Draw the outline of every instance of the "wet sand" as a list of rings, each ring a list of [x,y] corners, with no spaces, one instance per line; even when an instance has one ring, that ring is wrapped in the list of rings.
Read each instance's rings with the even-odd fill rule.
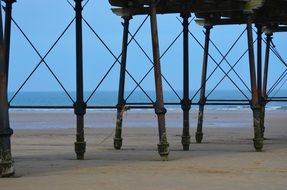
[[[17,111],[11,113],[11,125],[14,129],[14,134],[12,138],[12,152],[15,160],[16,174],[15,178],[0,179],[0,189],[27,190],[61,189],[65,190],[82,189],[86,190],[103,189],[113,190],[146,189],[168,189],[173,190],[198,189],[202,190],[213,189],[224,189],[241,190],[245,188],[250,190],[255,189],[286,189],[287,165],[287,112],[269,111],[266,116],[266,140],[263,152],[255,152],[253,148],[253,133],[251,111],[207,111],[205,120],[204,139],[202,144],[196,144],[194,138],[196,119],[196,113],[191,111],[191,129],[192,143],[189,151],[182,151],[181,142],[181,135],[182,115],[177,112],[171,112],[167,115],[168,139],[170,146],[170,159],[167,163],[161,161],[156,149],[158,141],[156,122],[156,118],[152,112],[141,112],[137,111],[129,112],[125,116],[123,135],[124,140],[122,150],[117,151],[112,148],[114,129],[102,127],[114,126],[115,118],[115,112],[111,111],[103,112],[88,112],[86,119],[86,138],[87,144],[86,161],[76,161],[73,144],[75,140],[75,118],[71,112],[60,112],[54,113],[29,111],[21,112]],[[69,128],[71,129],[52,129],[55,127]],[[46,129],[40,129],[36,126],[46,126]],[[30,127],[36,129],[19,129]]]

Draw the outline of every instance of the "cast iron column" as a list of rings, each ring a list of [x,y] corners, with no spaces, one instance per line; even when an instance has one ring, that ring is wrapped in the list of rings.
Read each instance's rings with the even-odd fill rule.
[[[258,94],[259,100],[261,103],[262,92],[261,94],[262,90],[262,26],[260,25],[256,25],[257,31],[257,84],[258,92],[261,92],[259,93]]]
[[[263,81],[262,94],[262,98],[264,102],[262,117],[264,123],[265,121],[265,106],[267,103],[267,97],[268,99],[267,91],[268,73],[269,68],[269,64],[270,46],[272,38],[272,32],[267,32],[266,35],[266,44],[265,59],[264,68]],[[262,137],[264,138],[265,128],[265,124],[263,123],[262,133]]]
[[[86,112],[86,105],[84,101],[83,82],[83,56],[82,35],[82,0],[75,0],[76,23],[76,101],[74,105],[74,111],[76,115],[77,119],[77,130],[75,146],[75,151],[77,155],[77,159],[79,160],[83,160],[84,159],[84,155],[86,148],[86,143],[84,137],[84,116]]]
[[[263,142],[262,133],[261,128],[262,130],[262,120],[260,119],[261,115],[261,109],[259,103],[259,98],[258,94],[259,94],[256,81],[255,59],[254,54],[253,40],[252,27],[252,14],[248,15],[247,30],[248,49],[249,55],[250,78],[251,83],[252,97],[251,104],[251,108],[253,111],[253,117],[254,133],[254,137],[253,142],[254,140],[254,146],[256,150],[257,151],[261,151],[263,147]]]
[[[126,109],[125,106],[126,103],[124,97],[125,88],[126,68],[127,53],[128,43],[129,26],[129,22],[132,17],[130,16],[126,16],[122,18],[124,19],[124,20],[123,27],[124,27],[123,34],[122,48],[121,63],[120,73],[119,86],[118,99],[117,110],[117,114],[116,127],[114,141],[114,148],[119,150],[122,146],[122,130],[123,114]]]
[[[11,143],[10,139],[12,134],[13,134],[13,130],[10,128],[9,117],[9,111],[7,86],[8,76],[8,63],[6,58],[7,52],[5,51],[7,48],[3,47],[8,44],[4,44],[3,34],[2,15],[2,8],[0,11],[0,176],[3,177],[8,177],[13,175],[15,171],[14,170],[13,161],[11,151]],[[6,5],[11,3],[12,5],[12,2],[8,1],[6,1]],[[7,27],[6,25],[5,28]]]
[[[260,120],[262,134],[262,138],[264,133],[263,133],[265,129],[264,122],[265,109],[266,103],[264,97],[263,99],[262,86],[262,26],[260,25],[256,25],[257,31],[257,81],[258,95],[259,107],[261,111]]]
[[[267,92],[268,73],[269,69],[269,61],[270,51],[270,47],[272,39],[272,37],[273,33],[271,32],[267,32],[266,35],[266,42],[265,59],[264,67],[263,84],[262,95],[265,100],[267,100],[268,97]]]
[[[155,108],[155,112],[157,115],[158,119],[159,141],[158,147],[158,151],[163,160],[168,160],[169,149],[169,145],[167,139],[166,129],[165,124],[165,118],[166,110],[164,106],[163,92],[162,83],[161,73],[160,58],[159,47],[158,34],[157,25],[156,8],[156,4],[155,0],[151,0],[150,7],[150,20],[151,28],[152,44],[153,52],[154,70],[156,97],[156,101],[154,106]]]
[[[5,60],[7,67],[7,77],[9,80],[9,66],[10,48],[11,30],[12,12],[12,4],[17,1],[15,0],[5,0],[6,4],[5,11],[5,24],[4,41],[5,56]],[[7,81],[7,87],[8,85],[8,79]]]
[[[182,140],[183,150],[187,151],[188,149],[189,151],[190,142],[189,121],[189,113],[191,106],[191,102],[189,98],[189,27],[189,23],[188,19],[191,17],[190,13],[182,13],[181,16],[183,19],[183,98],[181,102],[181,107],[183,111],[183,125]]]
[[[212,27],[213,26],[207,25],[205,27],[206,30],[205,35],[205,42],[203,59],[202,74],[201,82],[200,97],[199,104],[198,121],[196,135],[195,133],[197,143],[201,143],[203,138],[203,134],[202,130],[203,126],[204,108],[206,101],[205,93],[206,91],[206,80],[208,61],[209,46],[210,38],[210,31]]]

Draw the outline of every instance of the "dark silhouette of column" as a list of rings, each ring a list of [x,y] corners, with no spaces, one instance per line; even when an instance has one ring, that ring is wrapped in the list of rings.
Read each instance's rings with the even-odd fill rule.
[[[159,45],[158,36],[157,23],[156,8],[156,4],[155,0],[151,0],[150,7],[150,21],[151,25],[152,47],[153,51],[154,71],[155,84],[156,96],[156,101],[154,106],[155,108],[155,112],[157,115],[158,119],[159,141],[158,147],[158,151],[163,160],[168,160],[169,149],[169,145],[167,139],[166,129],[165,124],[165,118],[166,110],[164,106],[163,91],[162,85],[161,70],[160,60]]]
[[[182,13],[181,16],[183,19],[183,24],[182,22],[183,28],[183,98],[181,102],[181,107],[183,111],[183,125],[182,140],[183,150],[189,150],[190,142],[190,136],[189,127],[190,129],[189,120],[189,112],[191,108],[191,102],[189,96],[189,31],[188,26],[189,28],[189,23],[188,19],[190,18],[191,14],[189,13]]]
[[[203,138],[203,134],[202,130],[203,126],[204,108],[206,101],[205,93],[206,91],[206,80],[208,61],[209,46],[210,38],[210,31],[212,27],[211,25],[206,25],[208,26],[205,26],[206,31],[205,34],[205,42],[203,59],[202,74],[201,82],[200,97],[199,104],[198,121],[196,135],[195,133],[197,143],[201,143]]]
[[[256,25],[257,31],[257,80],[258,96],[259,106],[261,110],[260,112],[261,112],[260,120],[261,125],[262,137],[264,137],[264,133],[265,127],[264,125],[265,121],[264,122],[265,116],[265,110],[266,102],[263,96],[262,82],[262,32],[262,26],[258,24]]]
[[[9,64],[10,52],[10,48],[11,30],[12,12],[12,4],[17,1],[15,0],[5,0],[6,4],[5,11],[5,23],[4,40],[5,57],[5,61],[7,66],[7,77],[9,80]],[[7,87],[8,85],[8,79],[7,81]]]
[[[8,92],[8,84],[9,52],[10,42],[11,20],[11,14],[12,4],[16,1],[10,0],[6,0],[5,29],[5,37],[3,40],[3,35],[2,12],[2,8],[0,11],[0,177],[7,177],[11,176],[15,173],[13,164],[13,160],[11,152],[11,142],[10,138],[14,131],[10,128],[9,115]]]
[[[253,44],[252,23],[252,14],[250,14],[249,16],[248,14],[247,27],[247,35],[248,45],[249,61],[250,75],[251,87],[252,93],[251,108],[253,112],[253,117],[254,133],[254,137],[253,142],[254,140],[254,146],[257,152],[258,151],[262,151],[263,146],[262,127],[262,121],[261,117],[262,115],[262,111],[261,107],[259,103],[259,95],[258,87],[256,81],[256,72],[255,63],[254,48]]]
[[[86,148],[86,143],[84,137],[84,116],[86,112],[86,105],[84,101],[83,80],[83,56],[82,35],[82,0],[75,0],[76,25],[76,101],[74,105],[74,109],[77,119],[77,130],[75,146],[75,150],[77,157],[78,160],[82,160],[84,159],[84,155]]]
[[[267,102],[268,97],[267,92],[268,73],[269,67],[269,63],[270,47],[273,33],[271,32],[266,32],[266,48],[265,53],[264,70],[263,79],[262,94],[262,98],[264,102],[264,104],[262,112],[262,118],[263,122],[262,133],[263,138],[264,138],[265,128],[265,106]]]
[[[114,148],[119,150],[122,146],[122,130],[123,114],[126,109],[125,104],[126,106],[126,104],[124,96],[125,88],[126,68],[127,54],[128,42],[129,26],[129,22],[132,17],[128,16],[124,16],[126,17],[123,17],[124,21],[123,26],[124,27],[123,34],[122,48],[121,63],[120,73],[119,84],[118,100],[117,109],[117,116],[115,133],[114,142]]]

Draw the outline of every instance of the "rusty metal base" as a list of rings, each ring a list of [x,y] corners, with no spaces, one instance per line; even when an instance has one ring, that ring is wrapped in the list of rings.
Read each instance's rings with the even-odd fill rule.
[[[254,126],[254,137],[253,141],[254,143],[254,147],[257,152],[261,152],[263,147],[263,142],[264,140],[262,130],[264,125],[263,120],[262,107],[257,105],[258,106],[252,106],[253,114]]]
[[[74,145],[75,145],[75,149],[76,155],[78,160],[84,160],[84,155],[86,151],[86,142],[75,142]]]
[[[122,146],[122,143],[123,139],[121,138],[114,138],[114,147],[116,150],[120,150]]]
[[[10,177],[14,175],[15,171],[12,157],[10,151],[8,151],[4,153],[3,152],[1,153],[0,151],[0,177]]]
[[[254,138],[253,141],[255,150],[258,152],[261,152],[263,148],[263,144],[264,138]]]
[[[159,144],[158,145],[158,152],[161,157],[161,160],[164,161],[168,161],[169,149],[169,143],[161,143]]]

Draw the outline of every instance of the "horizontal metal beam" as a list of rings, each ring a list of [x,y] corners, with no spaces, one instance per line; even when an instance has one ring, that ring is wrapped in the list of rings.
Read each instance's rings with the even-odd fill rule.
[[[213,19],[206,19],[200,18],[195,20],[196,23],[202,26],[209,25],[215,26],[216,25],[239,25],[248,23],[246,18],[227,18],[217,19],[211,20]],[[279,19],[281,18],[275,19],[271,19],[260,18],[256,19],[253,19],[252,22],[253,23],[259,24],[263,26],[267,26],[271,24],[281,24],[286,25],[287,23],[287,19]],[[287,27],[275,27],[277,28],[272,28],[274,32],[285,32],[287,31]]]
[[[250,105],[248,101],[232,100],[214,100],[210,101],[207,101],[205,105]],[[74,107],[72,106],[30,106],[20,105],[18,106],[10,106],[10,109],[74,109]],[[127,107],[130,109],[150,109],[154,108],[154,105],[151,103],[130,103],[132,104],[127,103],[126,106]],[[110,106],[108,105],[105,105],[101,106],[87,106],[86,109],[117,109],[117,106],[115,105]],[[181,102],[176,102],[172,103],[165,103],[165,105],[174,106],[181,106]],[[195,103],[195,102],[191,104],[194,105],[199,105],[199,103]]]
[[[185,13],[194,13],[201,14],[199,13],[210,14],[219,13],[224,14],[233,13],[238,12],[238,13],[242,11],[242,8],[236,8],[227,10],[222,8],[223,9],[217,9],[205,8],[197,10],[196,8],[192,7],[183,8],[182,6],[175,6],[167,8],[165,7],[157,7],[156,12],[158,14],[166,14]],[[147,7],[138,7],[134,8],[111,8],[112,12],[118,16],[122,16],[141,15],[148,15],[149,13],[149,8]]]

